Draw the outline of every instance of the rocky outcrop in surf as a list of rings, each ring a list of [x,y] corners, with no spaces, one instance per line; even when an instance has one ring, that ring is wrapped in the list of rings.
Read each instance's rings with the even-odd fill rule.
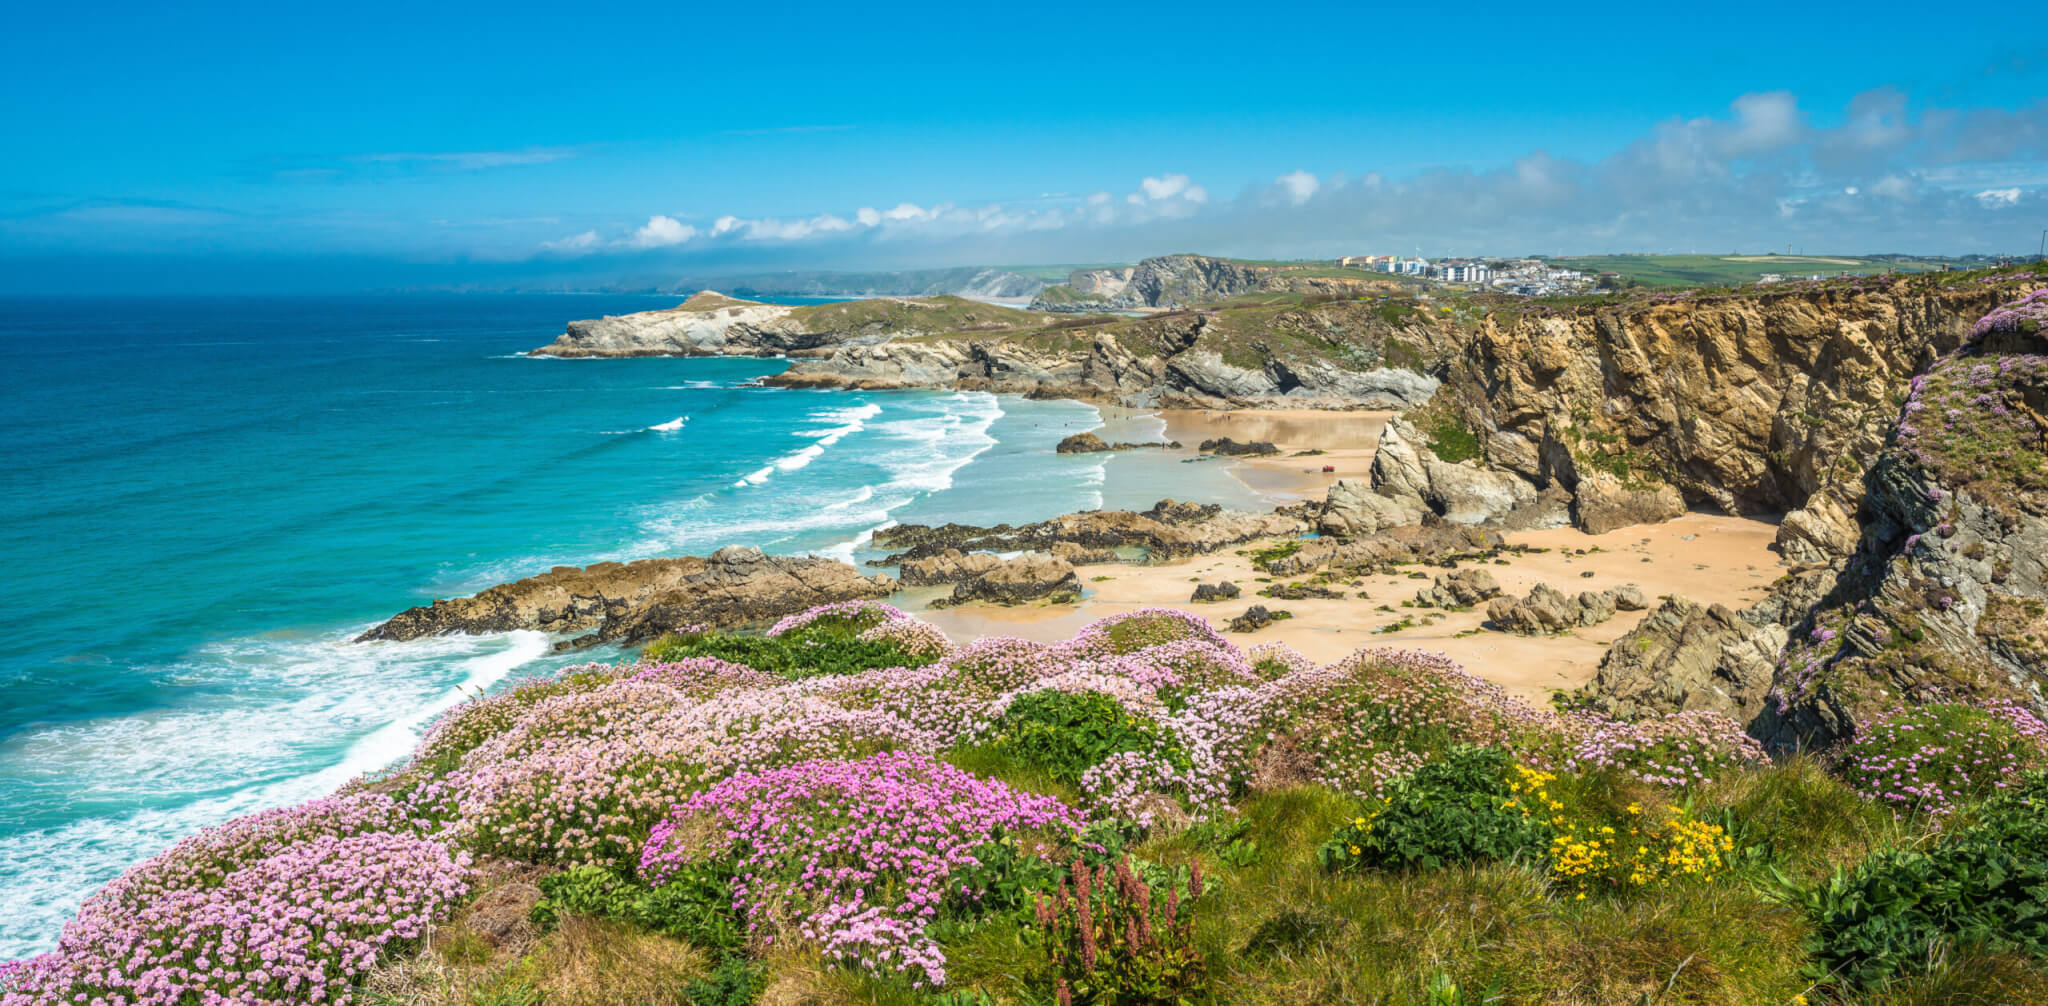
[[[608,562],[585,567],[557,567],[548,572],[484,590],[471,597],[441,600],[407,610],[362,634],[357,641],[408,640],[452,633],[488,633],[535,629],[555,634],[586,633],[569,645],[647,640],[689,625],[728,629],[770,621],[819,604],[885,597],[895,589],[895,580],[885,575],[865,576],[845,563],[820,558],[765,555],[757,548],[732,546],[708,556],[647,559],[628,563]]]
[[[990,527],[956,524],[937,526],[903,524],[877,531],[872,539],[878,548],[904,550],[873,563],[879,567],[915,563],[952,552],[1039,550],[1059,556],[1091,556],[1095,562],[1112,549],[1132,549],[1152,558],[1174,558],[1202,554],[1264,538],[1292,537],[1310,529],[1302,519],[1283,513],[1261,514],[1164,500],[1145,512],[1110,510],[1080,512],[1022,526],[1000,525]]]

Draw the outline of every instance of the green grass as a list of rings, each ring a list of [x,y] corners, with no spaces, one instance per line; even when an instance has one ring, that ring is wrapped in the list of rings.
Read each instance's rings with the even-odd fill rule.
[[[792,310],[792,317],[814,331],[861,331],[887,334],[900,333],[989,332],[1030,330],[1047,322],[1043,314],[944,295],[924,298],[878,298],[799,306]]]
[[[1827,277],[1849,274],[1871,274],[1939,270],[1939,266],[1932,263],[1878,261],[1843,255],[1770,255],[1766,253],[1736,253],[1732,255],[1623,255],[1589,256],[1554,259],[1554,264],[1591,273],[1614,272],[1650,287],[1712,287],[1754,284],[1763,275],[1773,273],[1792,279],[1816,275]]]

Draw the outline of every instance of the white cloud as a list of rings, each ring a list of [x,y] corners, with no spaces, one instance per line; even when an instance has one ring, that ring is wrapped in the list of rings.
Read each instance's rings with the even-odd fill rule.
[[[682,223],[666,215],[651,216],[645,225],[635,231],[627,241],[630,245],[640,248],[650,248],[665,247],[683,243],[696,235],[696,228]]]
[[[585,253],[594,249],[601,243],[601,238],[595,230],[590,230],[554,241],[543,242],[542,247],[547,250],[559,253],[574,254]]]
[[[1183,173],[1169,173],[1159,177],[1146,177],[1140,183],[1141,193],[1133,193],[1128,200],[1135,205],[1147,202],[1162,202],[1176,198],[1195,204],[1207,203],[1208,193],[1203,187],[1193,184],[1189,176]]]
[[[1539,149],[1483,169],[1435,169],[1411,175],[1313,173],[1300,168],[1219,200],[1182,171],[1143,177],[1129,190],[971,205],[907,202],[791,219],[720,216],[700,234],[665,216],[608,246],[658,248],[690,240],[690,251],[711,255],[722,245],[757,242],[810,246],[809,261],[875,262],[886,254],[908,264],[996,260],[989,256],[1045,255],[1045,260],[1112,260],[1177,247],[1233,254],[1346,254],[1371,249],[1423,254],[1624,251],[1777,245],[1789,241],[1832,250],[2003,251],[2009,225],[1995,217],[2048,180],[2048,98],[2020,111],[1917,109],[1889,90],[1857,95],[1841,126],[1815,127],[1790,92],[1757,92],[1739,96],[1721,115],[1663,121],[1612,155],[1592,159],[1560,157]],[[571,253],[604,243],[581,234],[544,247]]]
[[[1806,133],[1805,117],[1798,108],[1796,97],[1788,91],[1744,94],[1730,105],[1736,114],[1736,123],[1726,133],[1721,142],[1723,154],[1733,157],[1753,156],[1782,149],[1800,141]]]
[[[1317,176],[1304,170],[1297,170],[1276,179],[1276,183],[1285,190],[1291,202],[1297,206],[1306,202],[1315,195],[1321,184]]]

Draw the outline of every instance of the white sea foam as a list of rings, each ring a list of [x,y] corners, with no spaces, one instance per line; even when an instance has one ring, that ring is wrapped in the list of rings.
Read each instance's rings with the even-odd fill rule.
[[[882,412],[882,407],[871,402],[848,408],[823,410],[811,413],[807,418],[838,424],[826,428],[797,431],[796,435],[814,438],[813,443],[776,459],[735,483],[735,488],[762,485],[777,471],[792,472],[803,468],[847,436],[858,433],[866,428],[866,421]]]
[[[208,645],[176,669],[178,682],[205,696],[186,707],[29,730],[8,740],[0,762],[26,768],[20,780],[35,789],[51,791],[85,812],[62,826],[19,834],[0,844],[0,903],[9,906],[0,923],[0,961],[46,950],[82,900],[121,872],[199,829],[260,809],[288,805],[331,792],[350,779],[404,758],[433,717],[548,653],[547,637],[537,632],[371,644],[349,643],[352,633],[312,638],[253,637]],[[95,814],[93,807],[123,808]]]
[[[647,430],[651,432],[679,432],[689,420],[689,416],[682,416],[666,422],[648,427]]]

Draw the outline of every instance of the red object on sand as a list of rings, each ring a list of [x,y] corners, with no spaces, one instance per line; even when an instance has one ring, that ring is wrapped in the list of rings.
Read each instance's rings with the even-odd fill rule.
[[[1336,468],[1332,465],[1326,465],[1322,467],[1322,471],[1326,473],[1333,473]]]

